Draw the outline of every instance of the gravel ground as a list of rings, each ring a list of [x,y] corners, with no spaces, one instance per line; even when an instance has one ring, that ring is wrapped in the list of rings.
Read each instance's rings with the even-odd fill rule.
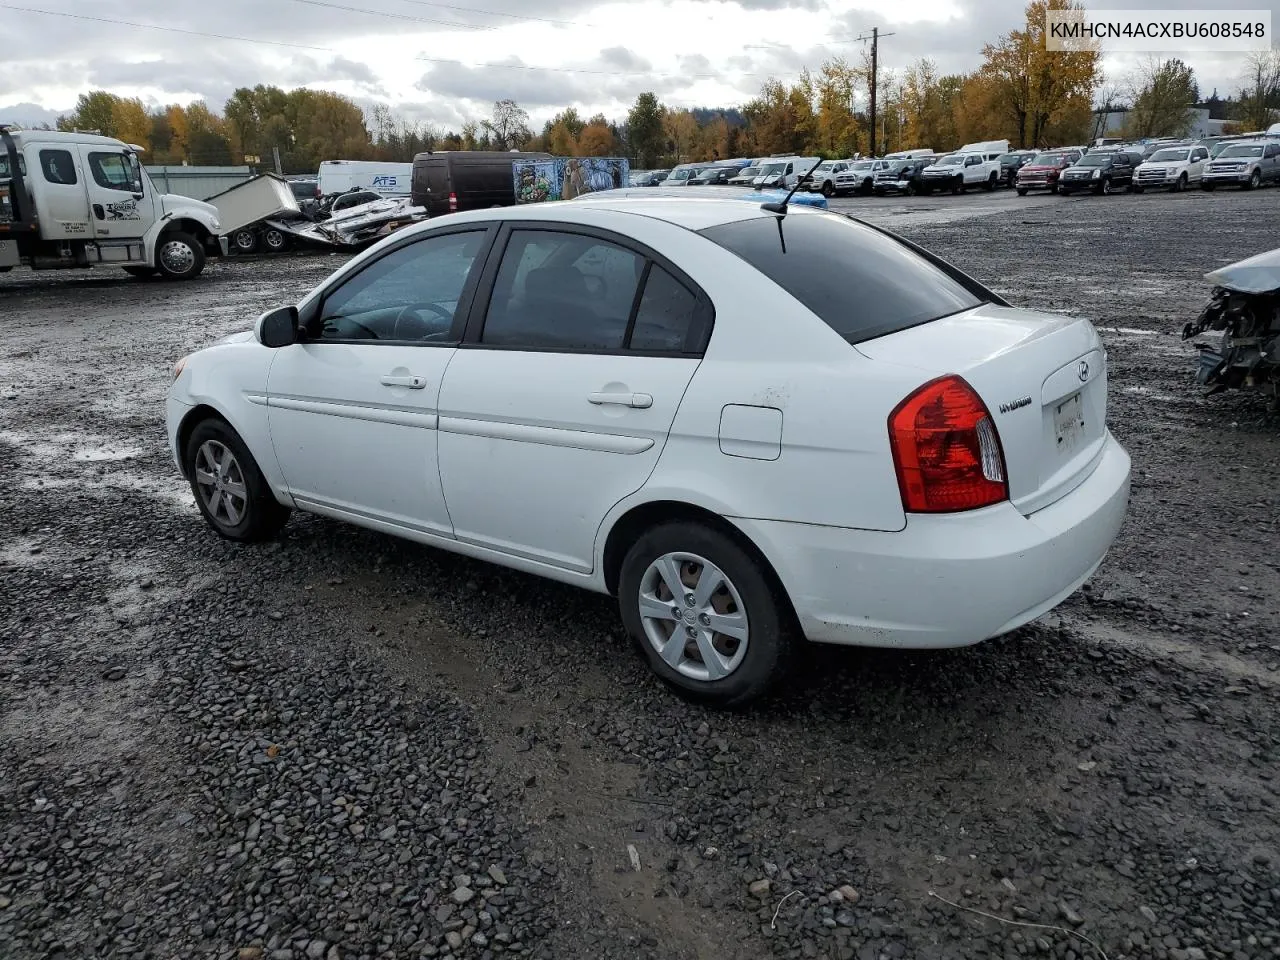
[[[719,714],[688,706],[659,688],[627,648],[610,601],[318,518],[296,515],[277,544],[233,547],[207,531],[165,451],[161,402],[172,360],[302,293],[340,262],[331,256],[216,264],[186,286],[135,282],[111,274],[9,274],[0,284],[0,950],[2,958],[574,958],[1168,958],[1280,958],[1280,643],[1275,632],[1280,594],[1280,426],[1259,401],[1236,394],[1204,398],[1189,379],[1195,352],[1175,334],[1207,298],[1202,272],[1273,245],[1259,225],[1280,217],[1280,192],[1066,199],[995,196],[837,202],[920,241],[1022,304],[1095,317],[1111,353],[1111,427],[1135,457],[1132,515],[1092,584],[1040,622],[977,648],[929,655],[814,649],[788,691],[747,714]]]

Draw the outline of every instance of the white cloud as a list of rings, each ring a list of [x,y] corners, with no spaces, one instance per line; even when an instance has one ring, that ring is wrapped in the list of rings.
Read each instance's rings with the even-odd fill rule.
[[[804,65],[816,69],[826,57],[842,55],[857,63],[865,46],[854,39],[873,26],[882,27],[881,64],[900,69],[922,55],[934,58],[942,72],[966,71],[978,66],[982,44],[1021,24],[1025,0],[906,0],[890,5],[874,0],[445,0],[377,0],[373,7],[326,0],[223,0],[210,4],[176,4],[169,0],[136,0],[125,6],[100,0],[42,0],[41,6],[73,17],[5,12],[6,56],[0,63],[0,118],[26,122],[68,110],[79,94],[99,86],[157,103],[205,99],[218,108],[236,87],[261,83],[332,88],[366,105],[380,99],[412,119],[456,129],[464,119],[486,116],[493,100],[511,96],[527,108],[536,127],[565,106],[619,118],[640,91],[651,90],[675,106],[741,104],[771,75],[790,82]],[[1203,92],[1231,93],[1238,85],[1239,57],[1188,56]],[[1124,0],[1125,8],[1203,8],[1205,0]],[[1133,64],[1120,58],[1107,58],[1108,78],[1118,81]],[[1265,0],[1278,24],[1277,0]]]

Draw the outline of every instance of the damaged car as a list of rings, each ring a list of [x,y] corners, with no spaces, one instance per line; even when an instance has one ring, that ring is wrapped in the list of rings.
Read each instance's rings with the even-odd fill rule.
[[[1273,408],[1277,405],[1277,386],[1280,382],[1280,248],[1242,260],[1206,274],[1206,278],[1215,285],[1209,302],[1196,321],[1185,325],[1182,336],[1183,341],[1211,332],[1222,331],[1217,344],[1202,342],[1196,344],[1199,354],[1196,381],[1210,387],[1210,394],[1229,389],[1256,389],[1271,397]]]

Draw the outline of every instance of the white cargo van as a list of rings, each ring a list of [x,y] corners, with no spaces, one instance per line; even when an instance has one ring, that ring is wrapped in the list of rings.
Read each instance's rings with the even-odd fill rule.
[[[356,189],[371,190],[385,197],[408,197],[411,191],[413,163],[391,163],[363,161],[327,160],[320,162],[318,176],[318,189],[321,196],[328,196]]]
[[[158,274],[169,279],[190,279],[202,271],[207,255],[227,252],[216,207],[192,198],[159,193],[138,158],[141,148],[110,138],[88,134],[33,130],[13,130],[0,124],[0,274],[22,264],[38,270],[110,265],[140,276]]]

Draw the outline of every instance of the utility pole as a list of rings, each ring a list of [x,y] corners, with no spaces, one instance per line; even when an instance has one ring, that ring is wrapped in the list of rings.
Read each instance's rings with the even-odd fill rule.
[[[878,27],[872,29],[870,36],[863,34],[855,39],[862,41],[871,40],[871,70],[869,80],[869,90],[870,100],[869,113],[870,143],[869,156],[876,157],[877,89],[878,61],[878,42],[880,35]],[[885,37],[896,35],[891,33],[885,33]]]

